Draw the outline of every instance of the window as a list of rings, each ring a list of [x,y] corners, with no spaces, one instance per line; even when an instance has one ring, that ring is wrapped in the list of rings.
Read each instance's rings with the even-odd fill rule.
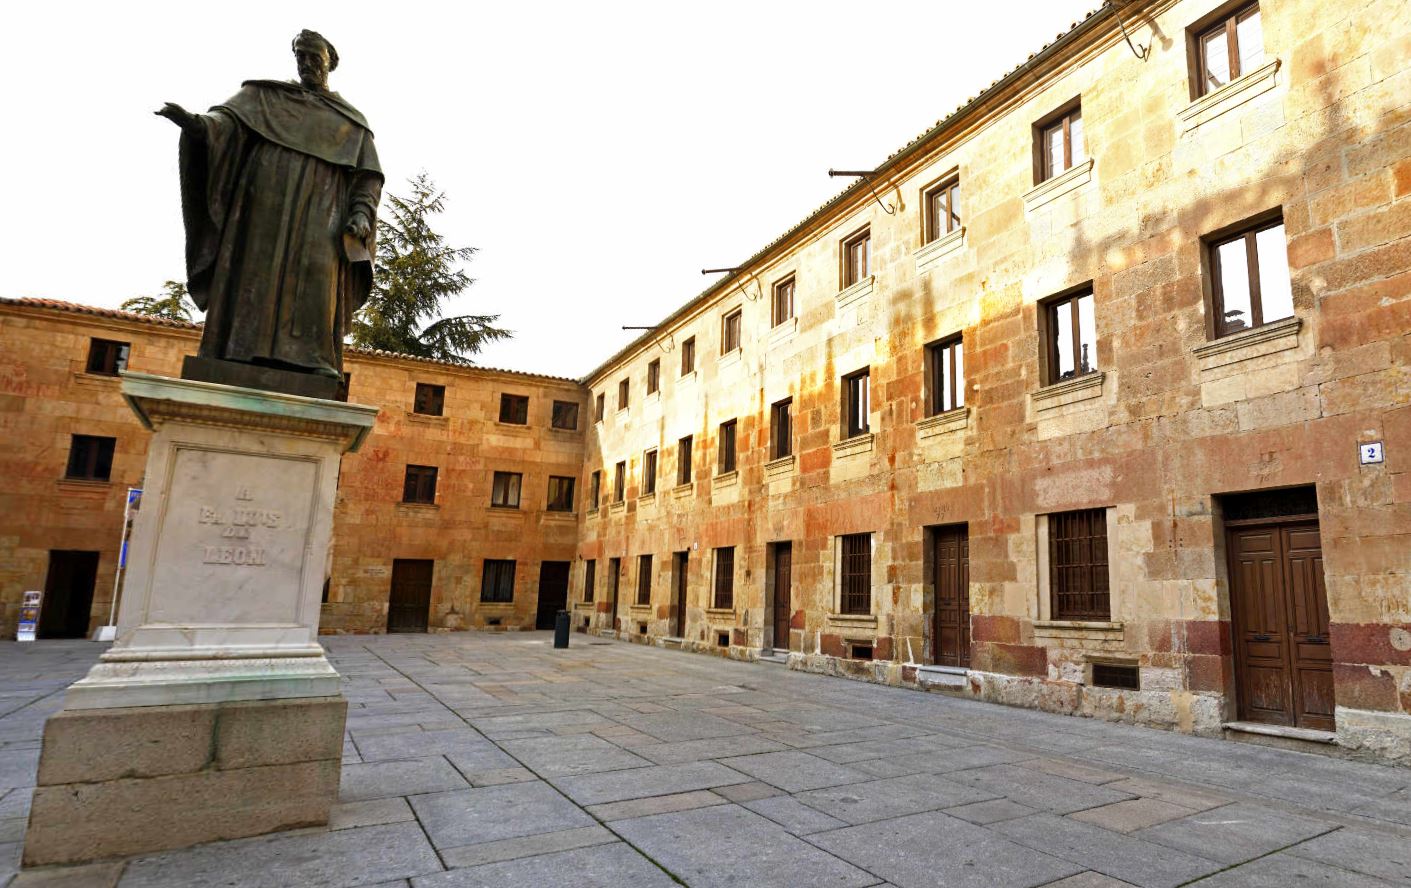
[[[928,191],[925,196],[924,206],[925,212],[925,242],[929,243],[960,228],[961,224],[959,204],[959,182],[957,177],[944,182]]]
[[[618,597],[621,574],[621,559],[612,557],[609,561],[609,577],[608,588],[610,601],[612,610],[615,614],[617,610]]]
[[[1037,148],[1039,155],[1039,182],[1048,180],[1083,162],[1086,158],[1081,111],[1080,105],[1075,105],[1039,125],[1039,137]]]
[[[844,438],[850,438],[867,433],[870,429],[869,413],[870,409],[869,383],[870,375],[868,368],[864,368],[845,377],[843,381],[843,426]]]
[[[691,435],[679,439],[678,445],[677,460],[678,464],[677,481],[678,485],[690,483],[692,479],[692,450],[693,440]]]
[[[652,567],[653,555],[647,554],[639,556],[638,580],[636,601],[636,605],[651,605]]]
[[[728,354],[741,348],[742,309],[737,309],[724,316],[722,322],[721,345],[721,355]]]
[[[626,462],[621,460],[615,465],[614,484],[614,502],[619,503],[623,502],[625,498]]]
[[[579,405],[575,402],[557,401],[553,401],[551,424],[552,428],[563,430],[576,430],[578,426]]]
[[[575,481],[574,477],[556,476],[550,476],[548,483],[548,511],[561,512],[573,512],[573,507]]]
[[[527,417],[529,400],[527,396],[503,394],[501,396],[499,421],[503,423],[525,425],[527,424]]]
[[[648,395],[659,392],[660,388],[660,359],[654,359],[648,364],[647,371],[647,386],[646,390]]]
[[[629,404],[630,384],[630,379],[622,379],[619,383],[618,391],[617,408],[620,411],[628,408]]]
[[[438,469],[433,466],[423,466],[407,464],[405,472],[403,502],[417,504],[434,504]]]
[[[793,275],[775,284],[773,291],[772,308],[772,325],[777,326],[793,318],[794,312],[795,279]]]
[[[583,592],[583,602],[590,603],[594,601],[595,594],[596,574],[596,563],[595,559],[588,559],[585,563],[584,583]]]
[[[1259,7],[1256,3],[1247,5],[1221,19],[1196,37],[1197,97],[1211,92],[1259,67],[1264,57],[1261,20]]]
[[[498,560],[486,559],[484,565],[480,601],[485,602],[512,602],[513,598],[516,562],[512,560]]]
[[[597,393],[595,400],[595,421],[602,422],[605,414],[605,393]]]
[[[1294,315],[1284,226],[1280,218],[1249,228],[1212,243],[1210,249],[1214,335],[1220,336]]]
[[[935,415],[960,408],[965,405],[965,388],[962,337],[957,336],[926,346],[927,415]]]
[[[126,367],[130,349],[129,343],[93,338],[90,342],[86,368],[88,373],[104,375],[116,375]]]
[[[432,416],[443,416],[445,386],[417,382],[415,389],[413,413]]]
[[[695,340],[693,336],[683,341],[681,347],[681,375],[685,376],[695,371]]]
[[[734,547],[724,547],[715,549],[715,567],[713,607],[717,609],[733,609],[734,571],[734,559],[735,551]]]
[[[1045,385],[1097,371],[1095,320],[1092,291],[1082,291],[1047,303],[1044,308],[1048,367],[1044,381]]]
[[[840,593],[840,612],[844,614],[865,615],[871,613],[871,534],[864,533],[841,536]]]
[[[496,471],[493,475],[491,507],[503,508],[519,508],[521,495],[522,474]]]
[[[104,481],[110,480],[111,470],[116,440],[112,437],[81,435],[72,435],[70,452],[65,478],[77,480]]]
[[[1110,616],[1106,509],[1098,508],[1052,514],[1048,515],[1051,618],[1057,620],[1109,620]]]
[[[736,471],[737,455],[737,421],[732,419],[720,425],[718,440],[719,458],[718,473],[723,475]]]
[[[656,490],[656,485],[658,465],[658,451],[654,449],[645,452],[643,459],[643,477],[642,482],[643,494],[654,494]]]
[[[843,266],[842,285],[844,289],[865,279],[870,275],[870,228],[866,228],[844,241],[842,248],[842,262]]]
[[[770,453],[771,459],[778,459],[792,455],[792,399],[785,399],[774,404],[771,408]]]
[[[599,507],[600,499],[601,471],[595,469],[590,476],[590,508],[595,510]]]

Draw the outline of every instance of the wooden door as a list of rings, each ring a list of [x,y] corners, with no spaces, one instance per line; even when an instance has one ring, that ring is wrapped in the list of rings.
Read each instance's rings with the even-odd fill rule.
[[[547,561],[541,563],[539,580],[536,619],[536,629],[554,629],[557,613],[567,608],[570,562]]]
[[[613,632],[618,631],[618,603],[621,574],[621,559],[612,557],[609,561],[609,590],[610,624]]]
[[[688,580],[689,552],[683,551],[674,554],[673,576],[674,592],[673,596],[674,608],[672,619],[672,635],[677,638],[684,638],[686,627]]]
[[[773,579],[774,589],[774,635],[773,646],[777,649],[785,650],[790,648],[790,624],[792,613],[792,593],[791,581],[792,543],[788,542],[774,543]]]
[[[51,550],[41,606],[37,636],[42,639],[81,638],[87,637],[98,563],[100,553],[93,551]]]
[[[934,531],[933,570],[934,603],[933,616],[933,659],[937,665],[968,667],[970,663],[970,615],[968,597],[969,580],[968,565],[968,529],[964,526],[938,528]]]
[[[389,602],[387,631],[391,633],[398,632],[426,632],[428,627],[434,561],[418,559],[395,559],[393,564]]]
[[[1329,619],[1318,522],[1304,521],[1232,528],[1229,533],[1232,629],[1235,641],[1239,717],[1244,720],[1324,730],[1334,729],[1334,700],[1329,637]]]

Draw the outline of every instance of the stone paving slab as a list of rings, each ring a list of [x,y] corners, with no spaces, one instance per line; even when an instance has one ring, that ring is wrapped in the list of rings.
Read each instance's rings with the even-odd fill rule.
[[[833,763],[801,751],[782,751],[722,759],[723,763],[740,772],[789,792],[799,792],[867,780],[869,775],[851,768]]]
[[[1331,831],[1335,824],[1282,811],[1263,808],[1247,804],[1232,804],[1134,832],[1134,837],[1181,850],[1227,864],[1241,863]]]
[[[340,800],[345,802],[392,797],[469,787],[459,772],[444,758],[437,757],[395,761],[345,765],[341,771]]]
[[[411,807],[436,848],[447,848],[589,826],[595,823],[592,817],[548,785],[538,781],[419,795],[410,797]]]
[[[536,774],[546,777],[559,777],[602,772],[649,766],[651,762],[600,737],[590,734],[577,734],[572,736],[505,741],[502,745],[504,750]]]
[[[1195,884],[1195,888],[1384,888],[1393,883],[1281,852],[1223,871]]]
[[[954,782],[938,775],[926,774],[857,783],[797,793],[794,797],[804,804],[854,825],[972,803],[996,799],[997,794]]]
[[[1222,863],[1164,846],[1117,834],[1099,827],[1051,814],[1041,813],[995,824],[994,830],[1019,843],[1144,888],[1173,888],[1225,868]]]
[[[1411,837],[1371,831],[1359,828],[1344,828],[1306,841],[1289,848],[1287,853],[1344,869],[1384,879],[1397,885],[1411,885]]]
[[[717,762],[707,761],[675,765],[652,766],[630,770],[555,779],[553,783],[577,803],[585,806],[652,796],[672,794],[733,784],[748,782],[750,778],[738,771]]]
[[[412,880],[412,888],[545,888],[558,885],[575,888],[675,888],[676,883],[666,873],[623,843],[567,851],[460,869]]]

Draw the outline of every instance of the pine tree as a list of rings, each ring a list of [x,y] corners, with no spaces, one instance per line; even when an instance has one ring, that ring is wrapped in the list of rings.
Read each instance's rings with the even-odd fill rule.
[[[136,296],[125,301],[119,306],[122,310],[189,323],[192,319],[192,307],[188,300],[187,286],[181,282],[169,280],[163,284],[164,292],[157,296]]]
[[[464,364],[487,343],[511,337],[511,331],[494,326],[500,315],[465,315],[447,318],[440,316],[442,303],[466,290],[474,282],[459,266],[473,256],[475,248],[447,246],[443,237],[433,230],[430,218],[445,211],[445,197],[424,171],[409,181],[409,196],[387,195],[382,219],[378,220],[378,244],[373,289],[369,299],[353,319],[351,337],[352,345]]]

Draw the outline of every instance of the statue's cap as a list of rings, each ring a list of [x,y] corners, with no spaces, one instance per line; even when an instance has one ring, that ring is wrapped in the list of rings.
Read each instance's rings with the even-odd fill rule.
[[[303,46],[307,46],[311,44],[320,44],[327,50],[329,58],[329,71],[335,70],[338,65],[338,54],[332,43],[315,30],[304,29],[293,39],[291,48],[296,52]]]

